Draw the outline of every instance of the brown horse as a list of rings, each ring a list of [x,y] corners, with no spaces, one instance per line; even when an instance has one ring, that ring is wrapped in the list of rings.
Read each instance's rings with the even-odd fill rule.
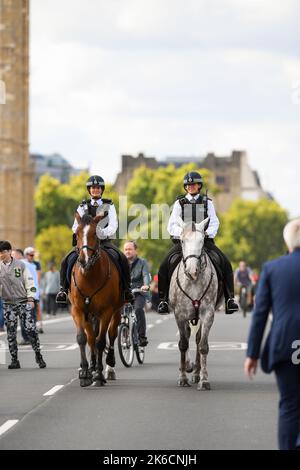
[[[76,232],[77,240],[78,259],[72,270],[71,279],[71,287],[69,295],[72,314],[77,330],[77,341],[80,347],[81,361],[79,374],[80,384],[83,387],[91,385],[94,380],[94,386],[103,386],[106,382],[103,372],[103,353],[106,346],[106,339],[108,331],[109,346],[106,361],[106,378],[112,380],[116,378],[114,368],[115,364],[114,343],[117,336],[120,319],[120,310],[124,303],[122,293],[119,273],[116,267],[109,257],[106,251],[101,248],[100,241],[97,237],[96,230],[97,224],[103,217],[99,215],[93,218],[89,215],[85,215],[81,218],[77,212],[75,216],[79,225]],[[88,341],[91,353],[91,362],[89,366],[86,354],[86,345]]]

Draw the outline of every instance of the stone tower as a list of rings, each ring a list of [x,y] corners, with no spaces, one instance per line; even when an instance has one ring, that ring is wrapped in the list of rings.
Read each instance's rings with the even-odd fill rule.
[[[0,239],[7,239],[16,247],[24,247],[33,244],[35,231],[35,214],[33,197],[34,193],[34,167],[29,158],[28,128],[29,80],[29,0],[0,0],[0,79],[3,91],[5,86],[5,100],[0,101]]]

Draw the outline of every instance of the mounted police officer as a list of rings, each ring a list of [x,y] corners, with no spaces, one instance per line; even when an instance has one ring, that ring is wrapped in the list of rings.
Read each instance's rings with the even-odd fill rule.
[[[206,236],[204,244],[206,251],[213,260],[217,257],[221,266],[223,277],[223,286],[226,305],[225,311],[228,315],[239,310],[234,298],[233,272],[230,262],[221,250],[215,245],[214,240],[219,227],[219,221],[212,200],[207,195],[201,193],[203,182],[202,176],[197,172],[191,171],[184,176],[183,184],[186,194],[182,195],[177,198],[172,211],[167,228],[175,244],[161,264],[158,275],[158,286],[160,299],[160,303],[158,307],[158,313],[163,314],[169,313],[168,299],[169,287],[171,276],[182,257],[182,247],[179,239],[182,231],[182,229],[178,222],[178,215],[186,222],[193,221],[199,223],[209,216],[209,223],[206,229]]]
[[[101,241],[101,247],[110,252],[114,252],[118,259],[118,264],[121,270],[121,278],[123,286],[125,301],[131,301],[133,298],[130,287],[130,274],[128,262],[125,256],[110,240],[116,233],[118,225],[116,210],[112,200],[101,198],[105,188],[105,183],[102,177],[97,175],[93,175],[86,181],[86,186],[91,198],[81,202],[77,209],[78,213],[81,217],[86,214],[95,217],[100,210],[104,215],[103,223],[105,223],[97,233],[101,233],[100,237]],[[69,286],[67,278],[68,265],[71,260],[77,258],[77,252],[74,247],[62,261],[61,265],[60,278],[61,287],[56,297],[56,302],[60,304],[67,304],[67,295]],[[79,224],[75,218],[72,228],[73,234],[72,244],[75,248],[77,243],[76,236],[76,231]]]

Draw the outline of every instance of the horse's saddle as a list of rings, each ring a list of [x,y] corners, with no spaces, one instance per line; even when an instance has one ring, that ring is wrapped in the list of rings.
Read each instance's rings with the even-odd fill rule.
[[[117,250],[116,248],[116,250],[111,246],[106,246],[103,243],[103,247],[101,244],[101,248],[105,250],[109,256],[112,262],[114,263],[120,274],[121,279],[122,277],[122,273],[120,264],[121,264],[120,256]],[[71,284],[71,277],[73,268],[76,262],[78,257],[78,253],[75,251],[71,251],[68,257],[67,262],[67,281],[70,286]]]

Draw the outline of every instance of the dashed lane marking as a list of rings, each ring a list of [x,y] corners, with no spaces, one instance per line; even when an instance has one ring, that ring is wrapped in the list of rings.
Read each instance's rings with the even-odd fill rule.
[[[213,343],[209,343],[209,346],[210,350],[219,351],[237,351],[246,350],[247,348],[247,343],[239,342],[211,342]],[[174,342],[163,342],[158,345],[158,349],[169,350],[178,350],[178,343]],[[190,350],[196,350],[196,346],[195,344],[191,344],[190,346]]]
[[[50,390],[43,394],[43,396],[51,396],[53,395],[58,391],[64,387],[64,385],[57,385],[53,387]]]
[[[75,350],[79,347],[77,343],[67,343],[63,344],[59,343],[44,343],[40,345],[40,349],[44,352],[53,352],[70,351]],[[32,353],[32,349],[31,345],[19,345],[18,348],[19,352],[23,352],[21,353],[28,352]],[[1,349],[4,353],[8,351],[8,346],[6,342],[2,342]]]
[[[18,420],[8,420],[1,426],[0,427],[0,436],[2,435],[10,429],[16,424],[20,421]]]

